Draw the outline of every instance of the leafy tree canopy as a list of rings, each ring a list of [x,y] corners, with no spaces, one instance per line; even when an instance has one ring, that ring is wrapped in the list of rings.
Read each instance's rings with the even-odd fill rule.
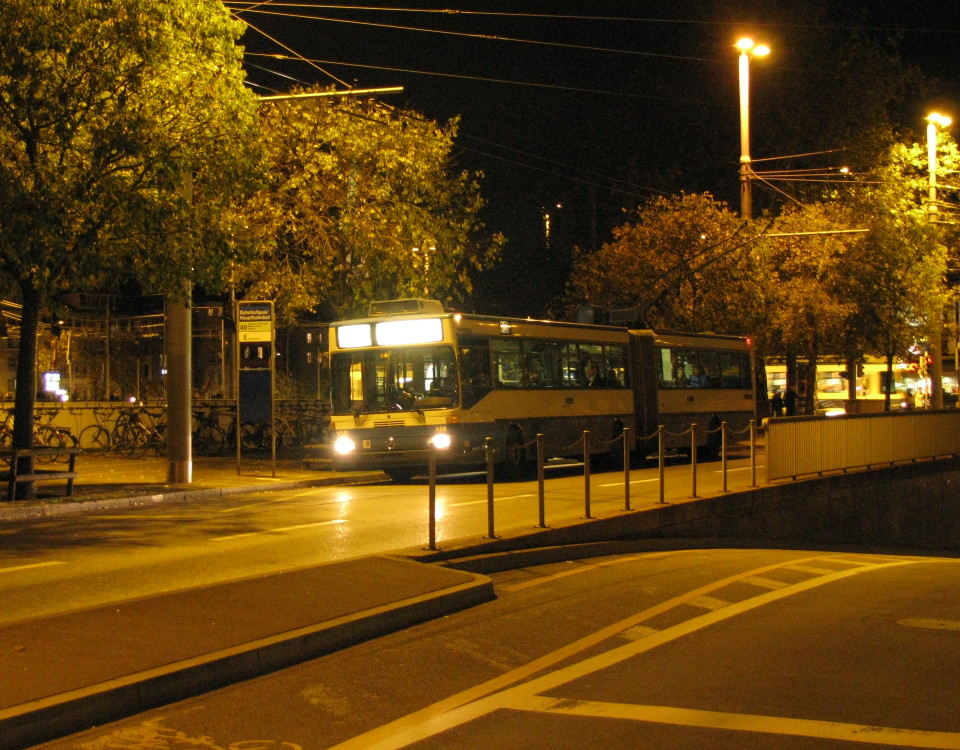
[[[280,315],[287,318],[322,307],[329,314],[341,316],[365,311],[369,300],[409,296],[433,296],[450,303],[461,303],[471,290],[471,273],[495,261],[502,239],[484,236],[477,215],[482,205],[477,175],[457,171],[451,166],[457,122],[442,126],[410,111],[396,110],[376,102],[335,96],[316,99],[278,101],[261,108],[261,136],[265,154],[263,168],[269,182],[247,208],[246,217],[260,247],[255,260],[236,270],[235,279],[246,296],[276,299]]]
[[[121,276],[135,275],[163,287],[187,274],[217,276],[219,258],[208,242],[228,189],[248,179],[243,151],[252,122],[253,99],[242,86],[241,51],[234,43],[242,29],[217,0],[68,0],[5,0],[0,9],[0,156],[0,269],[21,285],[46,294],[87,287],[104,288]],[[192,201],[182,183],[193,174]]]
[[[217,279],[229,254],[231,227],[224,226],[232,196],[250,183],[253,173],[247,151],[255,109],[254,97],[244,88],[240,51],[235,42],[242,30],[218,0],[5,0],[0,6],[0,221],[0,273],[19,288],[23,302],[17,396],[16,445],[29,445],[34,393],[35,337],[41,306],[49,296],[69,290],[103,289],[122,279],[138,278],[153,291],[168,291],[182,278]]]
[[[754,237],[742,220],[708,193],[659,197],[638,208],[633,219],[614,230],[614,239],[595,253],[580,251],[568,288],[569,300],[575,304],[589,304],[618,308],[638,308],[638,322],[648,326],[698,331],[737,332],[748,330],[755,292],[755,276],[750,272],[749,247]]]

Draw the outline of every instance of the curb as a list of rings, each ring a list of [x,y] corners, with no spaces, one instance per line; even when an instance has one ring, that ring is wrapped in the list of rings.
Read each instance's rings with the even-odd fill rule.
[[[31,702],[0,711],[0,750],[19,750],[125,717],[275,671],[495,599],[492,580],[481,574],[471,574],[473,581],[291,631]]]

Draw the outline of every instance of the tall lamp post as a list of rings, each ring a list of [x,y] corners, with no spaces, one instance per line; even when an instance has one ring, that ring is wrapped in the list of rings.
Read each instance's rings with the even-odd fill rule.
[[[929,177],[928,218],[930,222],[936,221],[937,207],[937,185],[936,181],[937,161],[937,128],[947,128],[952,122],[952,118],[935,112],[930,114],[925,118],[927,122],[927,144]]]
[[[936,181],[937,161],[937,127],[944,128],[949,126],[952,121],[950,117],[937,113],[931,113],[926,117],[927,125],[927,140],[929,179],[929,188],[927,214],[929,222],[934,223],[937,219],[937,185]],[[942,380],[942,330],[941,326],[942,310],[933,310],[935,329],[930,343],[931,353],[930,383],[931,408],[940,409],[944,406]]]
[[[741,217],[747,219],[752,218],[752,206],[751,183],[752,172],[750,150],[749,115],[749,57],[762,57],[770,53],[769,47],[763,44],[755,44],[751,38],[740,38],[736,44],[736,48],[740,51],[739,58],[740,127],[741,152],[740,161],[740,181]]]

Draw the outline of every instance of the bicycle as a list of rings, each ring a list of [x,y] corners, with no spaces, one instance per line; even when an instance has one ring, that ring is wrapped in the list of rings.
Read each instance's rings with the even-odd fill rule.
[[[113,434],[105,425],[106,418],[113,410],[112,408],[94,407],[93,412],[96,424],[85,426],[79,435],[79,442],[82,452],[94,455],[101,455],[111,450],[113,443]]]
[[[57,448],[76,447],[80,444],[70,428],[52,424],[54,420],[60,411],[60,408],[56,407],[52,409],[38,409],[35,414],[34,423],[34,447],[52,447]],[[52,454],[48,456],[38,456],[37,460],[42,463],[59,462],[65,462],[69,460],[69,456],[64,454]]]
[[[219,423],[219,416],[214,406],[210,407],[208,412],[200,409],[194,411],[195,426],[192,432],[192,441],[194,453],[205,456],[215,456],[221,453],[227,441],[226,435]]]
[[[266,435],[263,426],[250,422],[244,422],[241,426],[241,450],[251,452],[258,451],[263,447]],[[232,414],[226,434],[227,441],[231,448],[236,449],[236,422]]]
[[[164,455],[166,450],[165,425],[162,411],[151,411],[144,406],[121,408],[117,419],[113,437],[115,438],[114,449],[119,455],[136,458],[144,455],[148,450],[152,450],[158,455]]]

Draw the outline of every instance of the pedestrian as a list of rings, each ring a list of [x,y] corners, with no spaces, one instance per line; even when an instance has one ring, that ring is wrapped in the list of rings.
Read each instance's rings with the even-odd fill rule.
[[[778,387],[775,387],[770,401],[770,409],[771,417],[780,417],[783,415],[784,401]]]
[[[786,416],[795,416],[797,408],[798,395],[792,387],[788,387],[785,394],[784,402],[786,410]]]

